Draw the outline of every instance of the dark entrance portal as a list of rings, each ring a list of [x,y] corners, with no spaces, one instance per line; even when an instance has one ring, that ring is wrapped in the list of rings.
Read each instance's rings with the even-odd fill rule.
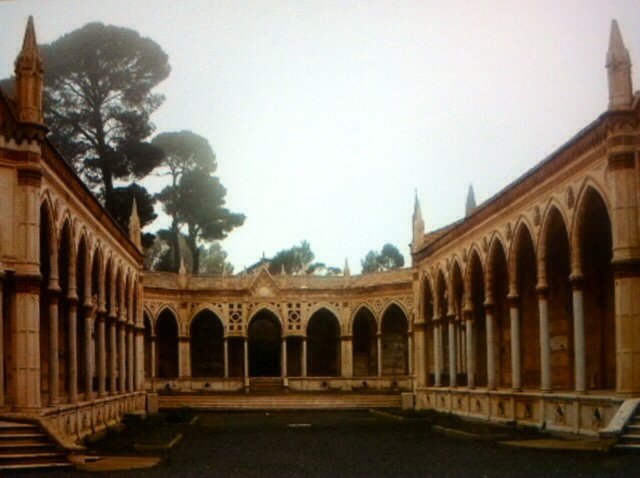
[[[281,340],[281,331],[279,323],[276,317],[270,311],[264,310],[254,316],[249,326],[249,375],[255,377],[278,377],[281,373],[280,362]]]

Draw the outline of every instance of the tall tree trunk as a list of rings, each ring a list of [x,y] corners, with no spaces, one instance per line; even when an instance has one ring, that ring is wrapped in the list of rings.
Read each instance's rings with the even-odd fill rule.
[[[179,242],[180,236],[180,232],[178,227],[178,223],[176,219],[174,219],[171,226],[173,247],[173,268],[174,272],[178,272],[180,265],[180,240]]]

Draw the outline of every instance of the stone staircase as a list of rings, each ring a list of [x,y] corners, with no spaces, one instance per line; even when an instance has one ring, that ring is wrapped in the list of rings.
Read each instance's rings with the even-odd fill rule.
[[[68,460],[66,455],[58,450],[56,446],[45,433],[41,431],[37,425],[29,423],[0,421],[0,475],[8,471],[33,470],[72,469],[73,465]]]
[[[249,387],[250,394],[251,393],[272,394],[276,394],[285,392],[285,388],[284,386],[283,379],[278,377],[256,377],[250,378]]]
[[[159,408],[172,408],[189,407],[206,410],[229,410],[234,411],[257,410],[352,410],[376,408],[401,408],[401,398],[399,394],[369,393],[364,394],[354,393],[299,393],[291,392],[286,394],[233,394],[159,395]]]
[[[623,432],[619,437],[619,442],[613,447],[616,449],[620,449],[640,451],[640,407],[637,407],[625,426]]]

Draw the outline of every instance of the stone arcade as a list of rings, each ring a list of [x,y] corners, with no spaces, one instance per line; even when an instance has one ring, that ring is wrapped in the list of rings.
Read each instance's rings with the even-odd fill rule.
[[[61,444],[71,449],[81,438],[120,420],[127,413],[144,413],[151,392],[251,392],[256,378],[266,377],[282,391],[375,390],[411,393],[417,408],[431,408],[489,420],[510,421],[578,433],[619,432],[634,407],[627,404],[640,395],[640,99],[632,90],[629,56],[615,21],[612,26],[607,63],[610,101],[608,110],[523,176],[477,207],[470,191],[465,219],[426,234],[417,197],[413,219],[412,268],[361,276],[326,277],[271,275],[265,268],[233,277],[143,272],[139,222],[134,204],[129,235],[121,230],[48,141],[42,111],[42,67],[31,19],[16,64],[16,92],[0,92],[0,257],[1,317],[0,408],[3,420],[36,422]]]

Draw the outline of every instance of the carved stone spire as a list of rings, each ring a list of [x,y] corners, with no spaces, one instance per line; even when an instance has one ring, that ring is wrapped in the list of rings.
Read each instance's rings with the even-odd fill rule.
[[[132,208],[129,223],[129,236],[131,240],[136,246],[140,250],[142,250],[141,241],[141,228],[139,216],[135,196],[134,196],[132,204]]]
[[[413,230],[412,244],[412,248],[415,252],[421,245],[424,237],[425,228],[425,224],[422,215],[421,208],[417,193],[417,189],[415,192],[414,209],[412,220]]]
[[[606,57],[606,67],[608,71],[609,105],[609,110],[625,109],[631,106],[633,96],[633,92],[631,76],[631,66],[630,55],[624,44],[617,21],[614,19],[611,24],[609,47]]]
[[[15,92],[18,120],[23,123],[27,123],[40,126],[44,126],[43,108],[43,75],[42,60],[37,46],[34,25],[32,16],[30,16],[28,22],[23,42],[22,49],[15,62]]]
[[[476,207],[476,203],[474,189],[472,184],[470,184],[469,187],[466,201],[465,210],[465,217],[467,217],[471,215],[475,209]]]
[[[346,277],[350,277],[351,274],[348,262],[348,258],[345,258],[345,261],[343,271],[343,276]]]

